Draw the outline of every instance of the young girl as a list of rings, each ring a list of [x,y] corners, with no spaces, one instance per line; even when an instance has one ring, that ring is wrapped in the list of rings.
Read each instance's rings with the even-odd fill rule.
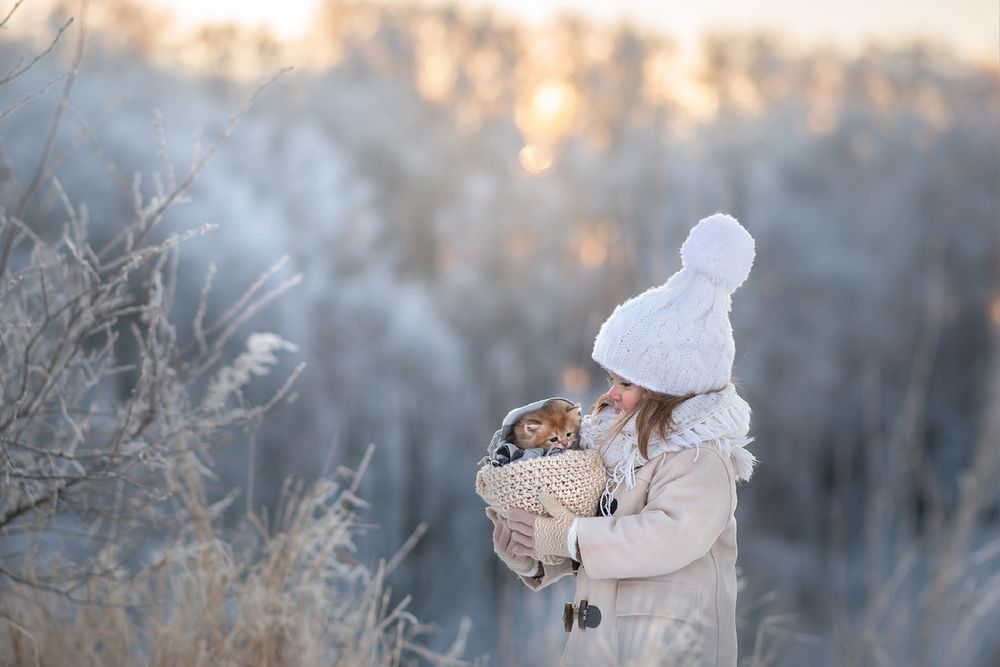
[[[734,347],[729,315],[732,294],[747,278],[754,258],[754,240],[732,217],[717,214],[698,222],[681,248],[683,268],[664,285],[651,289],[619,306],[597,333],[592,356],[608,373],[611,386],[603,403],[583,421],[580,446],[600,450],[609,478],[599,516],[576,516],[544,492],[540,496],[549,518],[516,509],[495,520],[494,545],[499,556],[533,589],[540,589],[567,575],[576,574],[576,595],[563,620],[570,634],[561,663],[568,666],[627,665],[736,665],[736,481],[749,479],[755,459],[747,450],[750,410],[731,382]],[[565,556],[559,565],[540,565],[541,556]]]

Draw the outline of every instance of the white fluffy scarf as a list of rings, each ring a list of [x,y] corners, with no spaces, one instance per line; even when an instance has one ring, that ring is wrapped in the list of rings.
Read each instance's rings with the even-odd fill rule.
[[[607,408],[594,415],[588,415],[583,418],[580,437],[581,449],[599,449],[608,472],[608,480],[600,505],[609,514],[612,496],[624,480],[627,490],[635,486],[635,470],[652,459],[666,452],[674,452],[693,447],[699,450],[695,456],[700,455],[700,445],[713,446],[724,455],[730,455],[738,480],[748,480],[751,476],[756,459],[745,447],[754,439],[747,436],[750,422],[750,407],[737,393],[733,384],[729,383],[721,390],[697,395],[680,404],[673,412],[673,427],[664,439],[656,433],[651,434],[648,445],[648,458],[643,458],[639,451],[634,415],[609,441],[611,428],[619,417],[614,410]]]

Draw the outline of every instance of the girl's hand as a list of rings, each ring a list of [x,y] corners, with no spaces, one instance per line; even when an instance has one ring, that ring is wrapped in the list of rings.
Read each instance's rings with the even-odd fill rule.
[[[512,530],[507,520],[497,514],[492,507],[486,509],[486,515],[494,525],[493,538],[494,549],[498,557],[516,574],[524,576],[534,576],[538,571],[538,563],[536,559],[526,555],[520,555],[513,552]]]
[[[539,494],[539,501],[552,517],[545,517],[517,508],[511,509],[508,514],[508,521],[513,532],[512,539],[512,550],[515,555],[539,557],[548,556],[568,557],[578,560],[576,544],[569,545],[569,535],[579,517],[560,503],[550,491],[542,489]]]

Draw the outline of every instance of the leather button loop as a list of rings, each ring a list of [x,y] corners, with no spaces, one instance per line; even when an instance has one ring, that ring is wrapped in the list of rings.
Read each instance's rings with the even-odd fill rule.
[[[564,628],[567,633],[571,632],[573,623],[574,613],[574,608],[572,603],[566,603],[564,606],[563,618]]]

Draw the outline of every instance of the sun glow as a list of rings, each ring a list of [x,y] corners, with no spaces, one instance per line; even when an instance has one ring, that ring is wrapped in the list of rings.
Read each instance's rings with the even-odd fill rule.
[[[681,8],[659,3],[614,0],[593,0],[583,3],[560,0],[460,0],[454,4],[472,9],[488,8],[502,17],[536,25],[553,22],[561,15],[571,11],[599,24],[613,25],[624,20],[669,34],[683,42],[693,43],[707,32],[741,27],[751,30],[779,30],[805,43],[830,42],[850,48],[858,48],[873,41],[907,42],[920,37],[933,37],[957,49],[962,56],[995,68],[997,3],[980,0],[955,0],[950,3],[914,3],[908,0],[885,0],[874,5],[858,1],[842,3],[835,15],[818,8],[804,8],[790,0],[768,0],[764,2],[739,4],[718,0],[709,0]],[[235,23],[254,28],[264,26],[281,39],[297,39],[305,35],[311,27],[315,12],[324,0],[285,0],[279,3],[255,0],[140,0],[145,4],[168,10],[186,27],[202,23]]]
[[[147,0],[147,3],[170,11],[176,18],[182,28],[190,28],[199,24],[212,23],[231,23],[250,28],[265,27],[279,39],[291,40],[303,37],[309,31],[320,0],[297,0],[289,2],[267,2],[260,0],[213,0],[209,3],[202,0]]]
[[[563,80],[548,77],[538,82],[527,90],[525,95],[520,99],[516,111],[516,121],[520,130],[528,139],[554,141],[563,137],[571,128],[575,115],[577,104],[577,93],[571,84]]]
[[[527,142],[519,156],[523,168],[531,174],[538,174],[550,168],[554,162],[555,156],[553,148],[572,131],[577,109],[577,92],[569,82],[555,77],[548,77],[539,80],[527,87],[517,101],[515,112],[515,122]]]
[[[691,117],[702,120],[709,118],[717,111],[718,101],[713,93],[697,73],[701,64],[692,52],[679,51],[659,51],[651,54],[644,64],[643,75],[643,85],[645,94],[654,102],[671,102],[683,108]]]

